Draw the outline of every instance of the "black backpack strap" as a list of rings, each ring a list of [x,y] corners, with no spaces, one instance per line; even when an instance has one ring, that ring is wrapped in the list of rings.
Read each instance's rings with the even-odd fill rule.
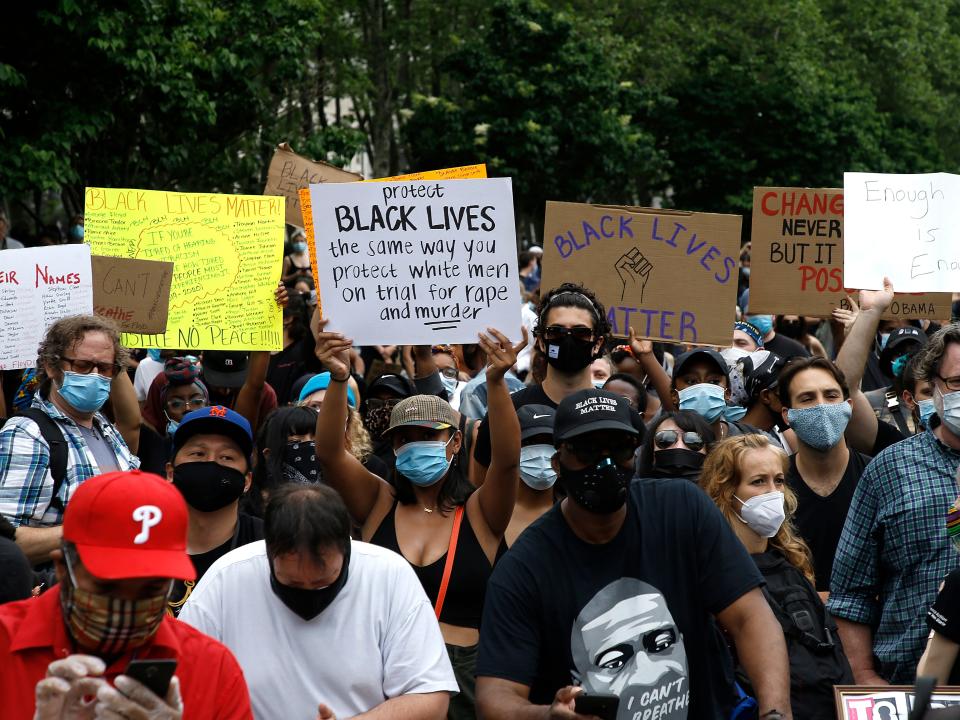
[[[68,457],[68,447],[62,431],[55,421],[46,413],[39,408],[31,407],[24,410],[18,414],[35,422],[38,426],[41,435],[49,446],[49,467],[54,483],[50,506],[61,513],[65,507],[58,496],[66,477]]]

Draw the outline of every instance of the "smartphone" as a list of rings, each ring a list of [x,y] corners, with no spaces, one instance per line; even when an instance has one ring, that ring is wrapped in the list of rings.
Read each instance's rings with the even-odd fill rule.
[[[603,694],[588,694],[584,692],[576,696],[575,701],[575,713],[579,715],[591,715],[596,716],[605,720],[616,720],[619,706],[619,697],[615,695]]]
[[[130,661],[123,674],[139,682],[160,698],[165,698],[168,691],[170,682],[174,674],[178,662],[173,659],[147,659],[139,660],[135,659]]]

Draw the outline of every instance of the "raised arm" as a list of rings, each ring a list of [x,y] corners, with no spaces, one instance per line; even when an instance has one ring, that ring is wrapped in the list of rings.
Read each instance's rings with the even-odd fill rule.
[[[892,284],[888,278],[884,278],[882,291],[860,291],[860,310],[848,333],[835,362],[845,375],[850,391],[850,397],[853,413],[845,434],[851,446],[863,453],[872,454],[877,435],[878,421],[869,402],[861,391],[860,386],[869,354],[882,316],[893,301],[894,293]]]
[[[633,354],[645,372],[648,380],[652,385],[660,400],[663,411],[674,411],[671,389],[671,380],[654,354],[652,341],[646,340],[641,340],[637,338],[633,327],[630,327],[630,347]]]
[[[385,481],[367,470],[346,448],[345,431],[348,413],[347,390],[352,342],[339,333],[324,332],[328,320],[320,320],[316,355],[331,372],[331,381],[318,414],[315,437],[316,455],[324,470],[324,480],[340,493],[354,521],[362,526],[373,509],[381,492],[389,492],[389,487]]]
[[[484,482],[475,493],[485,520],[492,533],[498,537],[502,537],[510,521],[516,501],[519,478],[520,432],[519,420],[511,399],[504,375],[516,364],[517,354],[528,344],[527,328],[521,327],[522,339],[515,347],[506,336],[494,329],[488,329],[489,335],[479,335],[479,345],[486,354],[489,363],[486,372],[488,396],[488,413],[490,421],[491,463],[486,473]]]
[[[266,351],[252,351],[250,355],[247,375],[237,397],[234,410],[246,418],[251,426],[251,430],[255,437],[258,429],[261,399],[263,394],[269,367],[270,353]],[[275,301],[280,308],[285,308],[289,300],[286,288],[281,281],[275,291]]]
[[[140,405],[133,385],[128,374],[125,370],[120,370],[111,382],[110,401],[112,406],[115,424],[132,454],[138,454],[142,418]]]

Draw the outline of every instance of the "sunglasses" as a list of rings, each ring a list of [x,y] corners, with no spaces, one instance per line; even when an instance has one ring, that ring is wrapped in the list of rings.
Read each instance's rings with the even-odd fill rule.
[[[657,449],[663,450],[672,447],[679,438],[688,449],[695,451],[699,451],[705,446],[705,442],[699,433],[690,431],[684,432],[682,434],[675,430],[661,430],[656,433],[654,437],[654,443]]]
[[[568,335],[577,340],[588,342],[594,340],[594,332],[593,328],[580,326],[576,327],[548,326],[543,330],[542,335],[545,341],[555,341],[560,340]]]
[[[562,443],[576,458],[582,464],[592,466],[598,464],[604,456],[609,456],[614,463],[621,464],[626,462],[633,457],[637,446],[635,441],[629,440],[614,444],[598,443],[594,441],[583,441],[577,442],[576,440]]]

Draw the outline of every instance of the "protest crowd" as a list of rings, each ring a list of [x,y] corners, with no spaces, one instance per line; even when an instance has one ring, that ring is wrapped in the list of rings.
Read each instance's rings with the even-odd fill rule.
[[[544,719],[835,718],[835,687],[909,685],[926,675],[944,686],[960,685],[960,326],[949,303],[935,316],[893,318],[894,283],[885,277],[821,315],[773,314],[749,304],[758,287],[757,239],[712,266],[710,252],[695,261],[712,272],[682,280],[692,308],[715,306],[713,283],[729,286],[730,307],[720,307],[723,341],[711,341],[702,312],[642,314],[660,299],[646,282],[662,268],[634,247],[589,284],[554,269],[591,242],[549,231],[499,270],[495,259],[466,277],[509,277],[511,294],[467,296],[475,308],[501,301],[512,325],[480,326],[471,341],[443,345],[445,325],[425,344],[421,331],[393,344],[360,344],[351,332],[387,318],[395,329],[409,327],[372,302],[374,279],[345,311],[316,272],[349,247],[328,242],[313,195],[316,232],[287,227],[279,271],[266,284],[283,331],[273,349],[234,350],[227,343],[128,347],[116,318],[68,312],[40,329],[32,368],[3,369],[0,393],[0,718],[190,720],[248,718]],[[592,224],[594,239],[634,236],[630,224],[604,216]],[[70,243],[97,242],[92,223],[71,219]],[[3,257],[23,251],[0,215]],[[500,218],[484,206],[470,232],[489,231]],[[378,225],[355,208],[343,234]],[[666,248],[669,231],[654,222],[652,236]],[[376,239],[392,238],[388,214]]]

